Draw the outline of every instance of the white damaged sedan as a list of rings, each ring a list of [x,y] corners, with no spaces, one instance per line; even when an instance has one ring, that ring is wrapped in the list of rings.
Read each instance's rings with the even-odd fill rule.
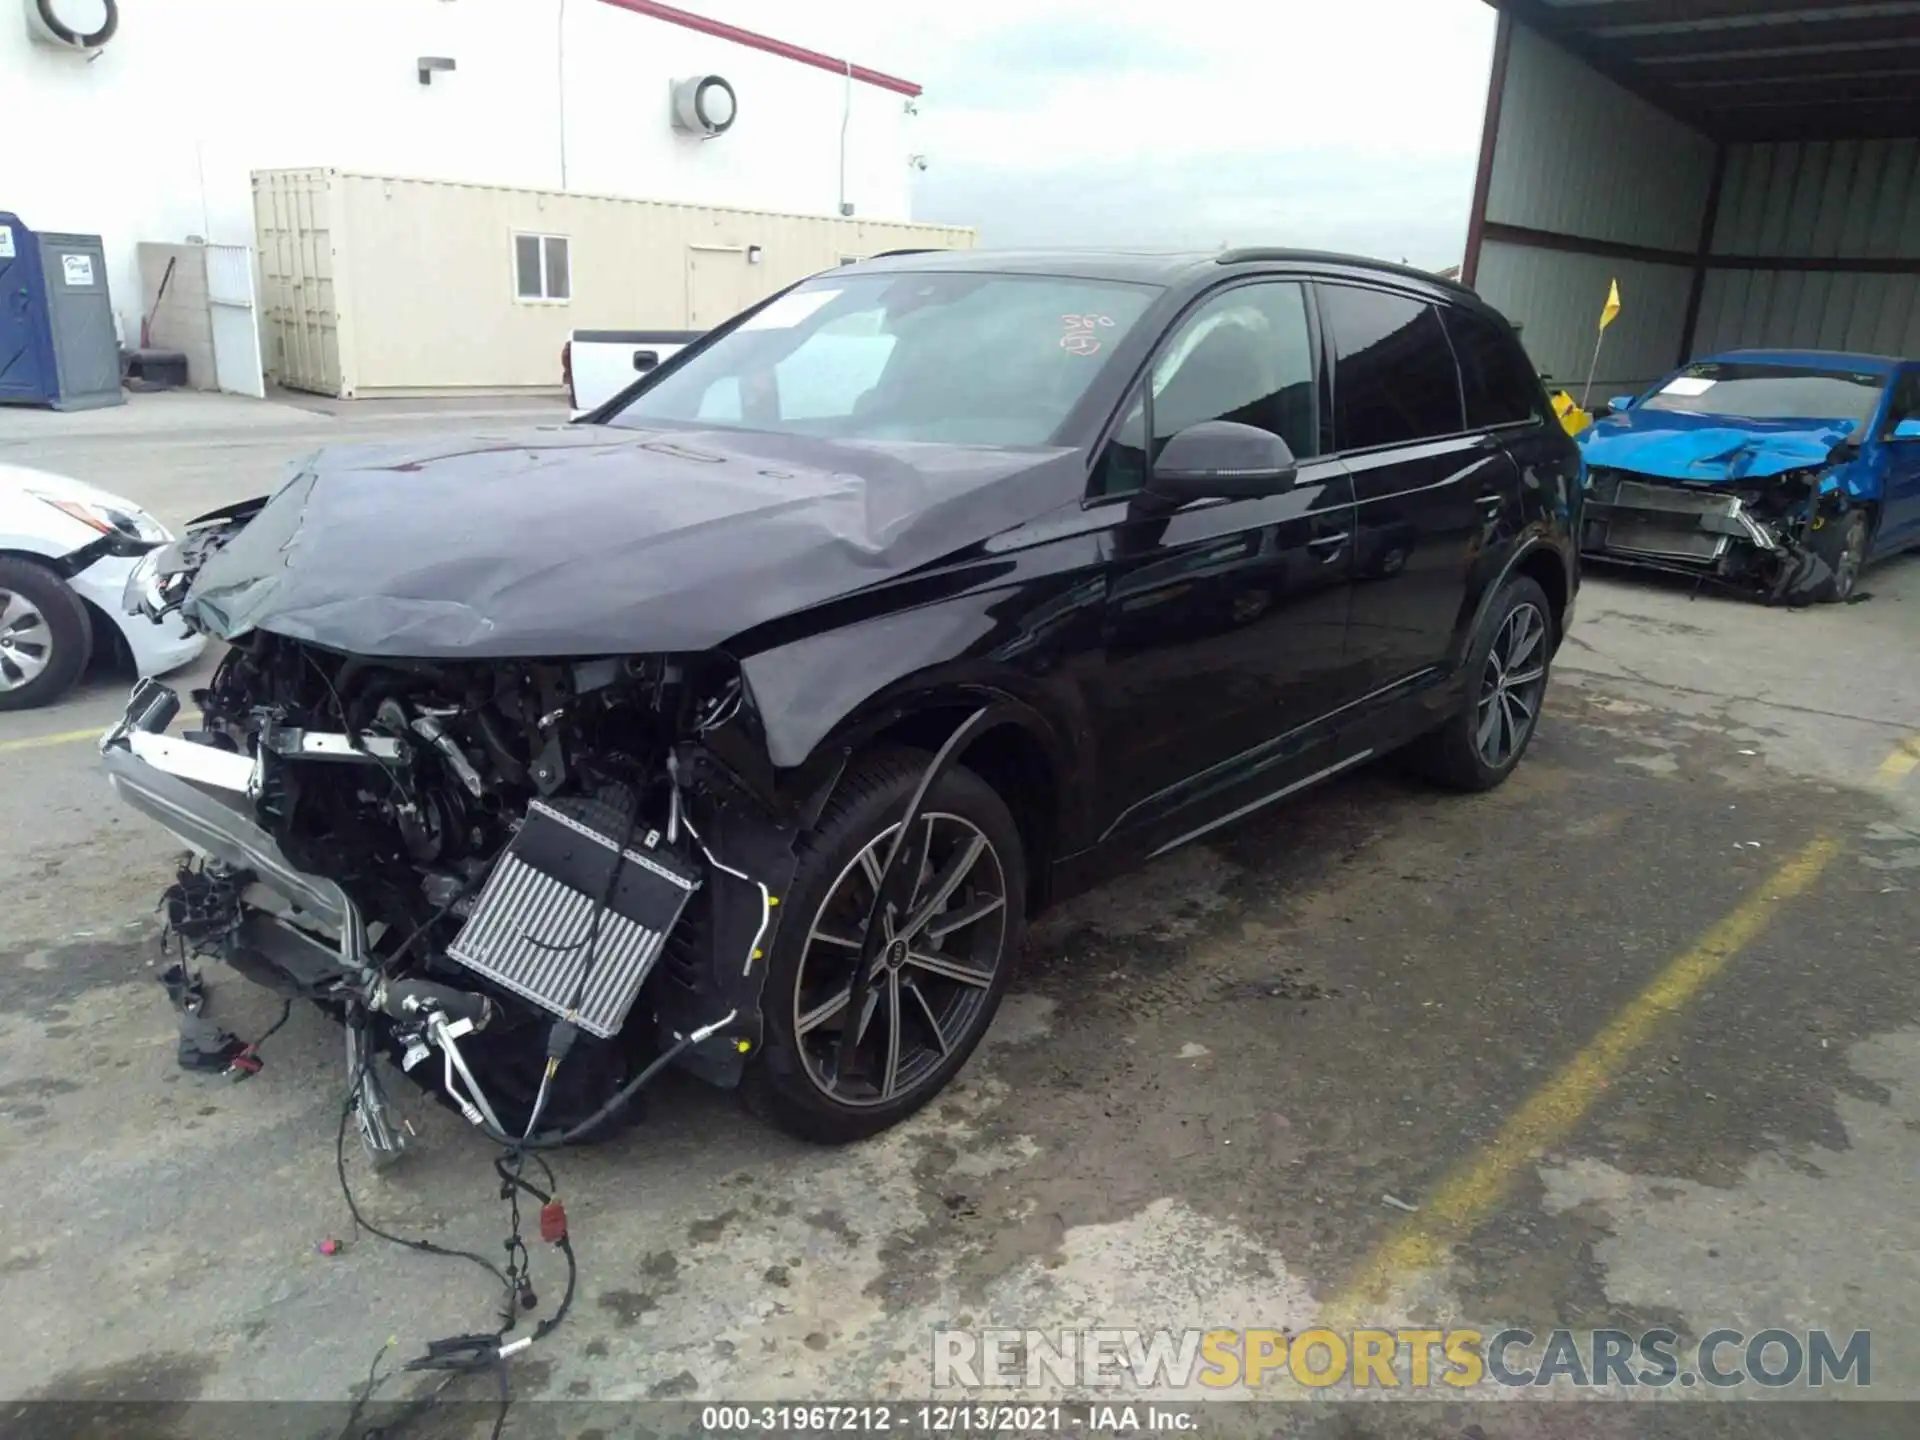
[[[31,708],[54,702],[75,683],[99,646],[115,645],[141,677],[164,674],[194,661],[206,646],[206,637],[191,633],[176,614],[159,623],[125,612],[122,595],[143,557],[173,538],[166,528],[131,501],[63,476],[0,462],[0,711]]]

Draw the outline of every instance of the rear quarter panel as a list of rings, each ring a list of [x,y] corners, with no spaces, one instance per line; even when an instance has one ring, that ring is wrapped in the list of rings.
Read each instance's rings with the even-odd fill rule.
[[[1581,521],[1583,462],[1579,445],[1559,424],[1550,421],[1515,431],[1503,438],[1518,471],[1520,503],[1518,530],[1488,554],[1481,599],[1490,598],[1493,587],[1520,562],[1540,563],[1530,558],[1539,551],[1549,552],[1557,563],[1564,587],[1561,595],[1549,597],[1563,603],[1563,623],[1571,617],[1580,579],[1578,541]]]

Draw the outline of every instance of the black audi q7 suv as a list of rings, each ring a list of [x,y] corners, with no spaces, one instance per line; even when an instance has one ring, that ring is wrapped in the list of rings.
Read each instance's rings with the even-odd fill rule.
[[[828,1141],[871,1135],[926,1103],[969,1058],[1007,986],[1029,916],[1070,893],[1390,751],[1463,791],[1498,786],[1525,754],[1576,599],[1579,461],[1510,325],[1467,289],[1409,269],[1307,252],[1244,250],[1215,254],[898,253],[813,276],[716,329],[578,423],[320,453],[269,496],[206,517],[137,574],[129,603],[186,620],[229,646],[190,730],[168,734],[181,698],[147,682],[101,745],[114,787],[207,857],[181,869],[164,902],[183,945],[338,1016],[348,1028],[349,1104],[376,1153],[401,1144],[374,1058],[384,1051],[503,1144],[556,1144],[606,1133],[666,1063],[744,1090],[793,1132]]]

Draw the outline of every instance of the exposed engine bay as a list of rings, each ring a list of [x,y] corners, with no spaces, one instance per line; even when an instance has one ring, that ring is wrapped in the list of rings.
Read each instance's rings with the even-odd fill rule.
[[[405,661],[351,657],[263,630],[236,641],[196,702],[198,726],[167,735],[181,700],[163,685],[145,681],[101,747],[116,790],[195,848],[162,903],[181,956],[215,958],[290,999],[312,1000],[346,1023],[354,1120],[376,1159],[403,1149],[407,1133],[382,1092],[370,1057],[381,1050],[494,1139],[517,1144],[597,1138],[630,1116],[638,1087],[673,1060],[720,1084],[733,1083],[757,1036],[758,971],[791,858],[788,828],[728,772],[707,742],[740,719],[744,682],[725,655],[611,657],[569,661]],[[172,608],[210,544],[195,534],[170,575],[139,576],[147,612]]]
[[[1582,550],[1589,555],[1710,580],[1778,604],[1805,604],[1817,599],[1834,578],[1833,566],[1814,537],[1841,514],[1840,497],[1821,491],[1821,468],[1814,467],[1734,484],[1695,484],[1596,466],[1589,471],[1581,539]]]

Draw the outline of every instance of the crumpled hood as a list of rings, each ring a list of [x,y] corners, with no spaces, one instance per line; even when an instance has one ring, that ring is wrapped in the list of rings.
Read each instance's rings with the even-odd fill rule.
[[[1741,420],[1635,408],[1598,421],[1578,438],[1587,465],[1677,480],[1711,483],[1767,478],[1792,470],[1831,463],[1834,449],[1853,432],[1855,422],[1843,420]]]
[[[1078,499],[1084,482],[1069,452],[991,450],[881,442],[836,443],[745,432],[641,431],[602,426],[548,426],[458,439],[334,449],[315,456],[198,572],[183,610],[199,626],[229,640],[257,628],[364,656],[468,659],[707,650],[756,625],[909,571]]]

